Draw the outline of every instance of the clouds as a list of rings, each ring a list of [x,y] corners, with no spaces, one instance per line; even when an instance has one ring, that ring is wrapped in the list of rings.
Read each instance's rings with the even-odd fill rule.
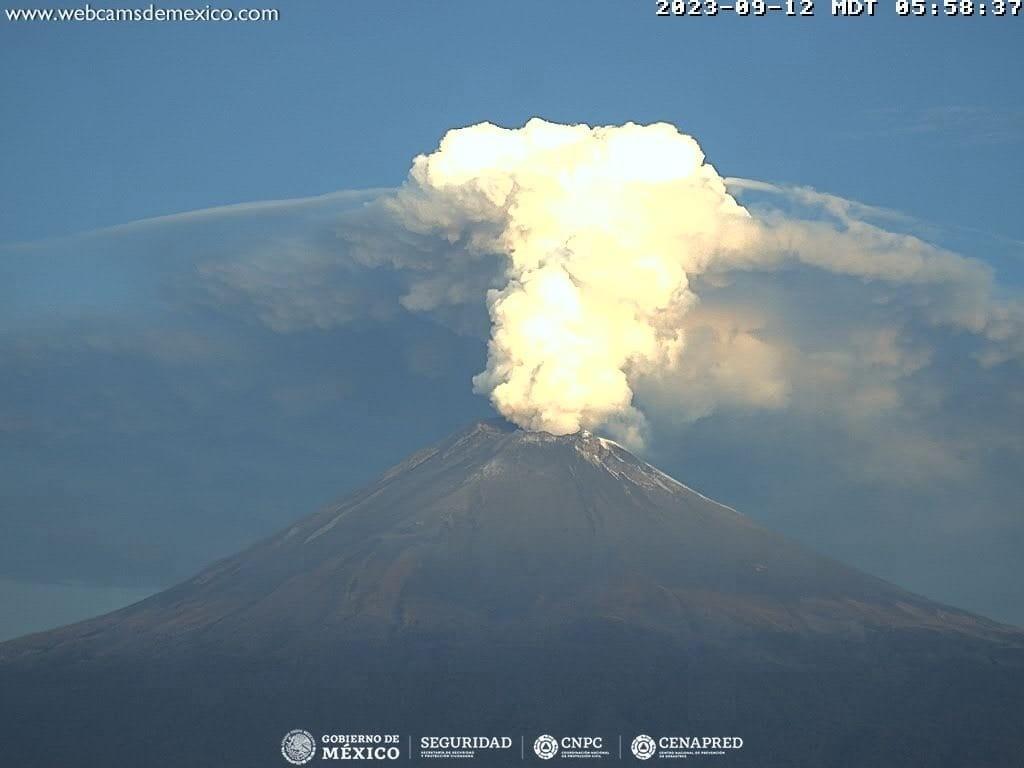
[[[488,394],[499,412],[522,427],[564,434],[584,428],[612,430],[620,438],[638,444],[644,428],[643,417],[633,406],[632,378],[642,369],[670,367],[682,342],[679,320],[696,300],[688,285],[688,272],[699,270],[718,253],[743,247],[751,234],[750,218],[726,191],[724,182],[705,160],[697,142],[668,125],[605,127],[563,126],[534,119],[518,130],[485,124],[448,132],[435,152],[415,159],[407,184],[396,194],[391,209],[405,229],[432,234],[453,244],[454,259],[462,262],[483,254],[501,255],[501,283],[486,294],[492,328],[486,370],[473,380],[477,391]]]
[[[400,188],[224,208],[147,221],[58,241],[3,248],[0,265],[7,289],[0,304],[0,444],[7,504],[20,510],[7,549],[33,551],[56,519],[127,548],[158,527],[162,554],[125,567],[152,580],[188,575],[190,568],[286,521],[427,442],[489,411],[483,392],[527,427],[570,430],[584,425],[643,445],[650,458],[694,485],[791,532],[813,530],[818,516],[851,537],[906,509],[961,533],[966,523],[1023,536],[1016,465],[1024,459],[1024,314],[1019,294],[977,250],[944,246],[943,234],[895,213],[804,188],[719,176],[693,140],[670,126],[601,128],[534,123],[518,132],[487,126],[454,133],[414,163]],[[76,560],[69,544],[66,576],[110,575],[99,561]],[[904,544],[921,533],[908,526]]]
[[[790,405],[792,393],[789,348],[784,342],[774,341],[764,336],[767,320],[757,307],[702,302],[689,313],[684,321],[685,343],[670,370],[651,372],[639,378],[637,385],[639,397],[645,408],[663,422],[686,424],[708,416],[720,408],[781,409]]]
[[[616,432],[636,446],[641,442],[650,417],[684,423],[730,407],[776,410],[812,407],[853,420],[908,407],[904,386],[940,387],[924,373],[940,336],[964,338],[973,364],[1020,363],[1024,333],[1020,297],[1000,296],[990,265],[930,243],[906,230],[914,223],[898,214],[809,189],[719,176],[693,139],[667,125],[606,127],[560,126],[535,120],[516,130],[486,124],[449,132],[435,152],[415,158],[407,184],[377,204],[376,229],[358,226],[361,263],[383,262],[407,273],[403,307],[416,313],[479,303],[485,294],[491,322],[488,364],[474,382],[506,417],[527,428],[567,433],[583,427]]]
[[[609,431],[638,447],[652,421],[684,425],[723,409],[810,410],[852,423],[883,413],[902,413],[942,397],[942,373],[933,367],[936,349],[955,344],[974,366],[1018,368],[1024,353],[1024,307],[1019,296],[998,289],[990,265],[920,239],[907,217],[814,190],[717,175],[695,140],[669,125],[565,126],[534,120],[518,130],[486,124],[450,131],[435,151],[415,157],[407,181],[399,188],[219,208],[136,223],[29,250],[45,254],[42,266],[22,249],[10,263],[25,286],[14,304],[37,302],[36,320],[64,311],[71,317],[146,315],[170,321],[171,328],[145,331],[160,342],[141,345],[166,357],[202,353],[195,328],[215,317],[289,335],[418,320],[488,342],[486,365],[472,383],[506,417],[527,428],[564,433],[586,428]],[[45,275],[81,274],[79,295],[96,294],[91,304],[47,296]],[[398,351],[398,356],[422,368],[423,354]],[[37,311],[54,300],[57,312]]]
[[[998,323],[1010,305],[995,300],[993,270],[981,260],[965,257],[928,243],[911,234],[887,230],[871,221],[870,217],[891,217],[890,213],[804,188],[785,188],[733,179],[736,189],[769,193],[803,207],[803,217],[769,209],[763,210],[761,218],[762,230],[758,248],[747,264],[736,264],[741,268],[784,268],[787,264],[798,263],[833,274],[905,287],[912,292],[911,301],[918,307],[926,308],[932,322],[951,325],[976,333],[985,333],[989,324]]]
[[[207,261],[196,265],[200,283],[209,294],[209,305],[219,307],[241,305],[242,312],[254,314],[257,320],[278,333],[310,329],[327,329],[347,325],[364,319],[385,320],[398,309],[393,302],[382,299],[378,286],[367,280],[366,274],[352,269],[345,260],[336,258],[329,250],[312,247],[307,242],[286,240],[275,243],[271,248],[256,246],[241,259]]]
[[[171,321],[148,351],[174,357],[203,351],[193,326],[203,316],[255,324],[278,334],[324,332],[417,318],[474,338],[489,338],[486,366],[473,383],[502,413],[524,427],[564,433],[583,428],[612,430],[639,444],[651,418],[684,425],[723,408],[778,410],[809,407],[854,419],[907,407],[907,386],[939,392],[942,378],[931,368],[935,348],[955,342],[980,367],[1018,366],[1024,353],[1024,303],[998,288],[990,265],[922,240],[904,216],[809,189],[719,176],[694,139],[668,125],[599,127],[532,122],[517,130],[485,124],[449,132],[435,151],[414,158],[407,182],[398,188],[220,208],[124,225],[80,238],[17,250],[7,266],[26,289],[12,302],[23,318],[149,315]],[[74,297],[53,294],[53,280],[69,273],[81,276]]]
[[[868,110],[866,114],[868,128],[861,130],[856,134],[915,138],[925,136],[955,137],[955,141],[973,144],[990,144],[1019,143],[1024,124],[1024,112],[1018,109],[995,109],[991,107],[966,104],[949,105],[912,109],[905,107]]]

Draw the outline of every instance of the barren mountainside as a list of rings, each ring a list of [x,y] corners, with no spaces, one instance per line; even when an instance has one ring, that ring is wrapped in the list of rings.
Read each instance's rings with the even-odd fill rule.
[[[608,733],[717,731],[743,736],[747,745],[729,764],[772,765],[1010,765],[1024,745],[1016,716],[1023,702],[1024,632],[936,603],[804,549],[687,487],[610,441],[585,433],[562,437],[520,431],[494,420],[478,424],[394,467],[373,484],[163,593],[107,616],[0,645],[0,689],[19,704],[11,735],[45,734],[57,713],[73,732],[78,765],[103,764],[102,737],[129,725],[128,742],[147,742],[147,764],[280,765],[273,742],[297,722],[326,731],[522,732],[589,728]],[[976,739],[983,734],[980,751],[960,757],[965,738]],[[909,738],[919,745],[894,759]]]

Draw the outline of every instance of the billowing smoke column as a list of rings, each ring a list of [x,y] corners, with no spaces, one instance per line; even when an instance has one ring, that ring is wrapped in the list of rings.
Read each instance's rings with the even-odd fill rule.
[[[604,428],[627,440],[639,440],[644,420],[633,404],[632,379],[641,374],[673,365],[684,342],[679,320],[696,299],[688,286],[688,274],[702,271],[715,256],[744,246],[752,235],[752,218],[727,192],[725,185],[694,139],[665,124],[600,127],[558,125],[535,119],[513,131],[485,123],[449,132],[435,152],[415,158],[408,184],[394,203],[419,225],[444,230],[450,242],[463,244],[465,251],[499,253],[507,258],[506,285],[487,294],[492,329],[486,370],[473,379],[476,391],[489,394],[499,413],[523,428],[565,435],[584,428]]]

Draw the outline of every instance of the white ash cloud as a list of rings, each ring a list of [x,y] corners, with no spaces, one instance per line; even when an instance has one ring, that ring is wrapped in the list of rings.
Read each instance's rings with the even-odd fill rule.
[[[497,410],[521,427],[559,433],[602,428],[635,446],[642,442],[648,410],[675,421],[693,421],[722,407],[778,410],[805,401],[808,390],[823,407],[819,389],[834,382],[835,408],[845,411],[852,403],[896,403],[895,391],[911,372],[854,354],[859,339],[879,331],[912,344],[913,328],[922,325],[972,335],[974,359],[986,366],[1024,357],[1024,315],[1020,301],[998,297],[992,268],[978,259],[967,258],[885,225],[908,223],[901,215],[802,187],[785,187],[737,178],[723,179],[706,160],[697,142],[670,125],[568,126],[533,120],[517,130],[482,124],[448,132],[435,152],[415,158],[407,183],[350,223],[342,238],[353,245],[356,260],[403,270],[407,277],[401,303],[408,310],[439,314],[486,299],[491,324],[487,366],[474,380],[476,391],[489,394]],[[786,283],[795,269],[822,275],[808,302],[799,297],[791,311],[734,296],[727,306],[716,304],[716,289],[738,281],[771,287]],[[857,296],[864,303],[841,318],[828,318],[831,291],[848,294],[866,286]],[[826,345],[801,339],[801,328],[828,322],[844,326]],[[748,211],[732,195],[752,196],[761,205]]]
[[[237,206],[136,223],[60,243],[54,264],[75,280],[86,250],[154,298],[170,318],[183,307],[237,317],[284,335],[395,323],[413,316],[489,342],[487,363],[473,383],[506,417],[527,428],[564,433],[587,427],[637,447],[646,432],[708,418],[718,412],[813,413],[855,425],[871,415],[889,422],[896,412],[941,424],[938,413],[922,413],[926,403],[941,403],[945,377],[935,351],[957,348],[967,376],[972,369],[1011,381],[1024,358],[1024,305],[1011,289],[998,285],[993,267],[910,234],[916,223],[903,216],[809,189],[721,176],[707,163],[696,141],[669,125],[563,126],[535,120],[516,130],[484,124],[449,132],[434,152],[415,158],[407,181],[397,189],[342,193],[303,200]],[[6,309],[16,327],[19,296]],[[28,267],[34,250],[16,254]],[[866,352],[869,339],[886,354]]]
[[[641,439],[645,421],[633,403],[633,380],[642,373],[672,368],[685,342],[681,319],[696,300],[688,277],[723,255],[749,248],[757,229],[747,212],[737,204],[695,140],[667,124],[600,127],[558,125],[535,119],[513,131],[486,123],[449,132],[435,152],[415,158],[408,182],[390,204],[397,217],[411,232],[432,232],[455,244],[465,259],[493,253],[504,257],[501,285],[488,291],[487,303],[492,324],[486,369],[473,380],[476,391],[488,394],[501,415],[524,428],[560,434],[603,427],[634,443]],[[431,306],[422,295],[436,296],[441,286],[434,277],[415,286],[403,300],[410,309]]]

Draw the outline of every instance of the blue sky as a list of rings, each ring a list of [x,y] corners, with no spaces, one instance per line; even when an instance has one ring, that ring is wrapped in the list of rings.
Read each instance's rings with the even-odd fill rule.
[[[720,174],[812,188],[909,215],[897,227],[994,266],[996,294],[1015,292],[1023,279],[1024,91],[1020,18],[898,18],[886,7],[875,18],[833,19],[820,1],[816,18],[654,18],[652,2],[382,3],[302,1],[283,4],[281,22],[261,25],[16,25],[0,21],[0,141],[0,297],[6,373],[0,376],[0,506],[0,571],[11,634],[61,619],[24,617],[25,595],[41,594],[39,584],[75,583],[71,604],[87,589],[131,590],[164,586],[364,481],[401,456],[491,411],[486,399],[470,393],[469,378],[484,366],[484,340],[452,325],[405,315],[281,333],[197,297],[166,299],[210,252],[249,253],[262,239],[327,237],[339,202],[262,217],[251,213],[82,237],[81,233],[151,217],[250,201],[279,200],[402,184],[414,155],[433,150],[446,130],[486,120],[517,127],[531,117],[592,124],[667,121],[696,137]],[[820,549],[934,597],[1019,623],[1024,622],[1020,557],[1024,536],[1014,462],[1021,448],[1002,433],[985,442],[994,422],[1011,431],[1022,422],[1018,363],[971,374],[968,341],[920,327],[914,339],[932,350],[930,379],[915,371],[907,387],[942,384],[961,395],[955,417],[927,423],[928,446],[943,436],[960,446],[995,446],[962,477],[929,455],[929,473],[900,484],[867,470],[883,433],[790,413],[725,412],[659,433],[650,457],[689,483]],[[747,287],[775,308],[806,299],[798,270],[787,284]],[[855,315],[864,296],[853,285],[827,294]],[[89,605],[108,606],[90,590]]]
[[[285,5],[280,22],[262,25],[0,25],[5,120],[0,130],[6,148],[0,211],[0,234],[6,242],[63,234],[155,215],[250,200],[301,196],[346,188],[394,185],[404,177],[410,157],[430,147],[450,127],[487,120],[516,125],[535,115],[559,121],[618,122],[668,120],[698,138],[721,173],[799,183],[932,219],[1024,239],[1024,226],[1015,215],[1022,169],[1018,143],[1023,121],[1019,18],[900,18],[881,8],[875,18],[835,19],[819,1],[816,18],[654,18],[653,3],[613,2],[432,3],[389,6],[313,1]]]

